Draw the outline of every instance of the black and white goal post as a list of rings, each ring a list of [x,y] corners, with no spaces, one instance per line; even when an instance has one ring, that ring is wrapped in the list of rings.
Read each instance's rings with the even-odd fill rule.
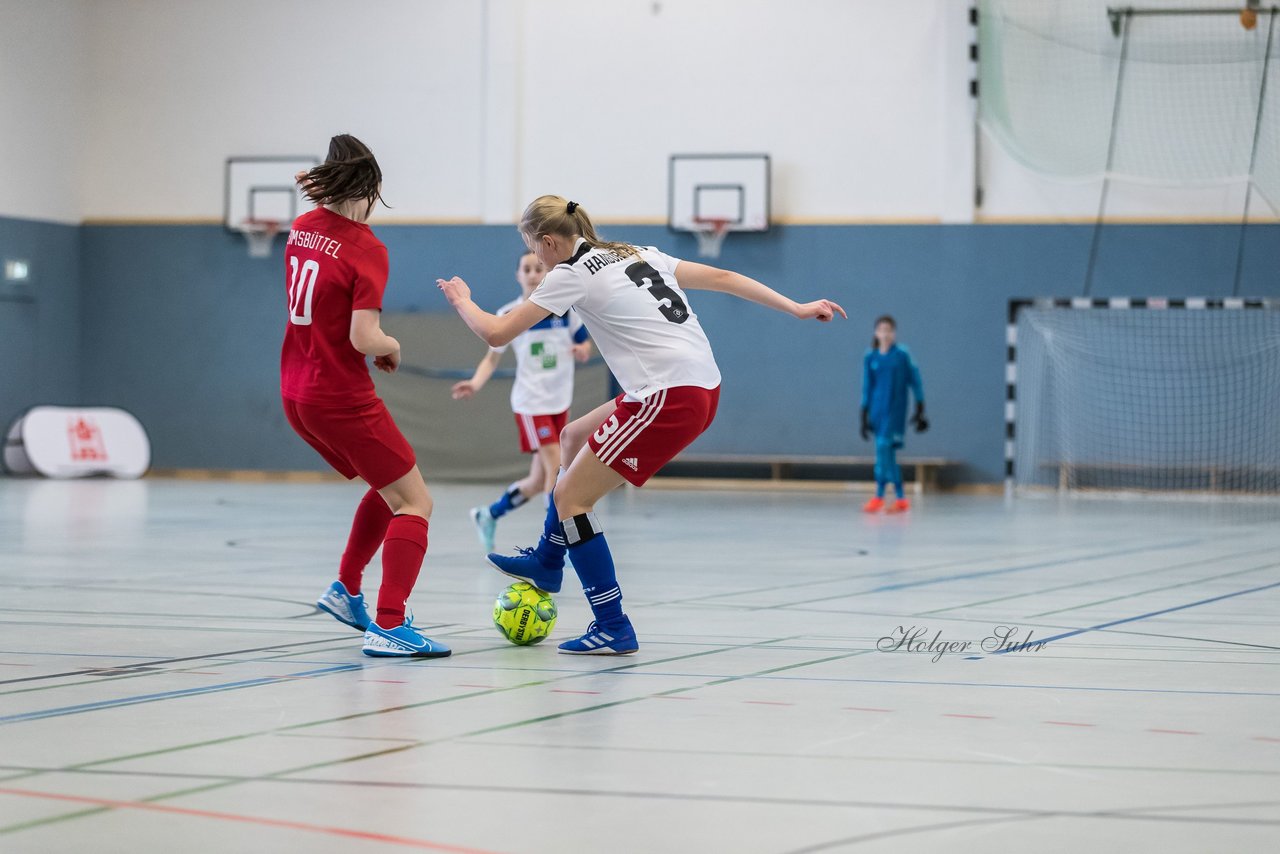
[[[1008,305],[1005,422],[1006,487],[1008,492],[1046,490],[1280,496],[1280,299],[1219,298],[1098,298],[1012,299]]]

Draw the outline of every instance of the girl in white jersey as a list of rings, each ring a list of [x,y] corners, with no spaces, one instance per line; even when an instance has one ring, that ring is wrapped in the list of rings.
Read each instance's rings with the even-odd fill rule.
[[[523,505],[533,496],[551,492],[561,463],[560,433],[566,425],[573,393],[574,361],[585,362],[590,356],[591,349],[586,330],[576,313],[571,310],[564,316],[549,316],[514,338],[518,367],[510,398],[522,451],[532,455],[529,473],[524,479],[511,484],[498,500],[489,505],[471,508],[470,515],[485,552],[493,552],[496,521],[510,511]],[[523,297],[498,308],[497,315],[502,316],[519,307],[542,281],[546,269],[533,252],[526,252],[520,258],[516,276]],[[472,377],[453,385],[452,395],[455,400],[471,398],[483,388],[496,369],[507,346],[492,347],[478,365]]]
[[[529,248],[552,270],[524,304],[500,317],[482,311],[470,298],[470,288],[459,277],[437,283],[468,326],[491,346],[501,346],[544,319],[575,307],[591,330],[593,339],[625,393],[569,424],[560,438],[566,467],[555,486],[539,546],[514,556],[490,555],[488,561],[502,572],[554,593],[561,588],[566,550],[572,561],[596,619],[583,636],[559,645],[562,652],[574,654],[628,654],[639,649],[635,632],[622,608],[613,560],[593,508],[602,497],[626,482],[639,486],[709,427],[718,403],[720,374],[708,341],[685,294],[686,288],[725,292],[804,319],[828,321],[845,310],[829,299],[800,304],[743,275],[670,257],[655,248],[600,241],[587,214],[578,204],[557,196],[541,196],[523,214],[519,228]]]

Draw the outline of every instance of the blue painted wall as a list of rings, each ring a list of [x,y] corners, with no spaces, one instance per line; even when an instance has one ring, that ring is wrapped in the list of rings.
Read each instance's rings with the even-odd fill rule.
[[[0,430],[6,430],[10,422],[25,409],[38,404],[73,404],[79,401],[80,349],[80,230],[77,226],[0,217],[0,259],[23,259],[31,264],[32,281],[19,289],[0,279]]]
[[[708,452],[866,453],[854,430],[860,363],[875,315],[892,312],[922,369],[933,431],[908,438],[907,451],[961,460],[964,480],[997,481],[1003,472],[1004,329],[1007,300],[1014,296],[1079,294],[1092,228],[1081,225],[981,225],[973,226],[781,226],[764,235],[729,236],[720,264],[752,275],[801,300],[829,296],[850,310],[849,323],[806,324],[718,294],[694,294],[694,300],[726,376],[719,419],[696,447]],[[247,259],[241,239],[213,226],[86,226],[81,232],[83,373],[84,402],[121,405],[136,413],[152,433],[157,467],[317,468],[318,459],[291,434],[279,410],[276,371],[283,310],[281,247],[269,261]],[[1225,225],[1110,225],[1104,233],[1094,291],[1096,295],[1229,295],[1239,228]],[[393,259],[387,310],[446,311],[433,280],[457,273],[472,282],[478,302],[494,307],[510,298],[518,238],[510,226],[402,226],[377,228]],[[1251,226],[1246,247],[1242,294],[1280,296],[1280,226]],[[658,245],[681,257],[696,259],[695,241],[653,225],[604,229],[613,238]],[[471,367],[451,356],[437,367]]]

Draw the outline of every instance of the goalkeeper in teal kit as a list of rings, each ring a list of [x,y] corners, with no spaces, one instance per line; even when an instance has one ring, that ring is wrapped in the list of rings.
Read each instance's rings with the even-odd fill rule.
[[[908,510],[909,504],[904,496],[902,476],[896,458],[897,449],[902,448],[907,421],[908,389],[915,399],[915,409],[911,422],[919,433],[929,429],[924,413],[924,397],[920,373],[907,349],[896,344],[896,323],[890,315],[877,318],[872,346],[864,356],[861,407],[861,438],[867,441],[874,433],[876,449],[875,477],[877,494],[865,504],[864,511],[874,514],[885,508],[884,496],[887,484],[893,483],[897,500],[887,508],[887,512],[896,513]]]

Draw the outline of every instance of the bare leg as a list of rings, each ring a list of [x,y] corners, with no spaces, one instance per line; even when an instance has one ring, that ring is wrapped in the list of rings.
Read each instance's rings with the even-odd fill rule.
[[[526,477],[512,484],[527,499],[542,492],[546,478],[544,459],[539,448],[539,452],[532,454],[529,471]]]

